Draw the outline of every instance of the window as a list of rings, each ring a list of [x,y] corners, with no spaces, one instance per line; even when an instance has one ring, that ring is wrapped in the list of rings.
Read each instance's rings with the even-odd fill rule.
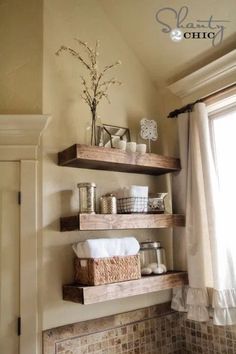
[[[228,249],[232,248],[236,249],[236,226],[235,228],[236,220],[236,95],[233,96],[218,102],[208,107],[212,140],[214,151],[215,162],[219,184],[220,198],[219,200],[220,204],[219,208],[222,218],[222,224],[224,232],[223,237]],[[236,270],[236,256],[234,260],[230,257],[234,269]]]

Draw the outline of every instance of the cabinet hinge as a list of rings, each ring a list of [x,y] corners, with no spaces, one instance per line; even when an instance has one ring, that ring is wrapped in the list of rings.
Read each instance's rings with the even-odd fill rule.
[[[19,190],[18,195],[18,204],[21,205],[21,192]]]
[[[17,333],[19,337],[21,334],[21,317],[18,317],[17,322]]]

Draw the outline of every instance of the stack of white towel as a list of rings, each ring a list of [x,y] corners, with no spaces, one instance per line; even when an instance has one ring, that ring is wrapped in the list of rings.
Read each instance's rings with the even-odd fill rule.
[[[127,198],[134,197],[144,198],[148,198],[148,186],[139,186],[133,185],[131,186],[122,188],[112,193],[115,195],[116,195],[117,199]]]
[[[115,192],[113,192],[119,202],[117,207],[118,213],[129,212],[140,212],[144,213],[148,211],[148,186],[139,186],[133,185],[131,186],[122,188]]]
[[[140,246],[138,241],[133,237],[125,237],[123,238],[109,238],[89,239],[83,242],[79,242],[73,245],[72,247],[74,251],[78,258],[101,258],[117,256],[121,256],[136,255],[139,251]]]

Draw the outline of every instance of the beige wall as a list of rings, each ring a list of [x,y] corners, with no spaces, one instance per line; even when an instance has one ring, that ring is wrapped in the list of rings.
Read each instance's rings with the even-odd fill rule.
[[[118,125],[128,126],[131,130],[133,139],[137,139],[137,131],[141,117],[151,117],[158,120],[161,139],[155,144],[156,152],[174,153],[176,148],[172,149],[165,143],[170,137],[175,147],[174,131],[169,130],[171,124],[165,120],[165,113],[171,105],[172,97],[157,92],[144,68],[113,26],[96,0],[67,0],[51,0],[45,2],[44,11],[44,62],[43,85],[43,112],[52,114],[52,120],[44,136],[43,143],[44,158],[43,163],[43,235],[39,247],[42,249],[40,295],[42,307],[42,321],[44,329],[137,308],[165,301],[170,298],[170,291],[107,302],[103,304],[85,306],[62,301],[61,284],[71,282],[73,278],[71,243],[91,237],[132,235],[141,240],[149,238],[160,239],[167,250],[169,266],[172,266],[172,231],[168,230],[95,232],[81,232],[59,233],[59,219],[61,215],[65,215],[78,212],[77,182],[95,181],[97,185],[98,196],[115,189],[120,186],[134,184],[149,185],[153,191],[166,191],[169,187],[169,182],[165,177],[159,178],[130,174],[57,167],[57,152],[77,142],[85,143],[85,127],[90,118],[90,112],[80,97],[81,86],[80,81],[81,67],[78,61],[66,54],[58,57],[54,54],[61,44],[74,45],[73,38],[79,38],[93,45],[96,39],[100,39],[101,45],[99,61],[104,65],[120,59],[123,65],[113,74],[123,83],[123,87],[113,88],[110,93],[111,105],[103,102],[100,107],[99,113],[103,122]]]
[[[42,40],[43,36],[42,25],[42,0],[10,0],[0,2],[0,33],[1,43],[0,66],[0,86],[1,90],[0,109],[1,114],[6,113],[41,113],[42,109]]]
[[[78,211],[78,202],[77,183],[83,181],[95,181],[98,186],[98,196],[121,186],[133,184],[148,184],[152,191],[170,191],[170,177],[162,177],[158,178],[141,175],[63,168],[57,167],[57,152],[77,142],[85,143],[85,128],[90,119],[90,112],[80,97],[81,86],[80,81],[81,67],[78,62],[66,54],[56,58],[54,54],[61,44],[74,44],[73,38],[77,37],[93,44],[97,38],[101,40],[100,63],[104,65],[120,59],[123,63],[113,74],[124,83],[121,87],[112,88],[110,96],[112,104],[102,103],[99,111],[102,121],[107,123],[127,126],[131,129],[132,137],[136,141],[139,127],[139,121],[143,116],[157,119],[160,138],[153,146],[155,152],[176,155],[177,147],[175,129],[175,125],[165,119],[167,112],[177,106],[176,98],[163,91],[157,92],[147,72],[116,29],[111,23],[96,0],[45,0],[43,11],[42,0],[11,0],[0,3],[1,35],[0,78],[1,94],[0,107],[1,113],[41,113],[50,114],[52,118],[43,140],[43,163],[39,182],[42,182],[42,232],[38,239],[39,295],[40,306],[39,317],[44,329],[83,320],[134,309],[170,300],[170,291],[107,302],[99,305],[84,306],[62,301],[62,284],[72,281],[73,274],[72,265],[73,255],[71,249],[71,243],[91,237],[132,235],[141,240],[152,238],[160,240],[167,251],[168,264],[171,268],[173,262],[172,247],[172,230],[133,231],[95,232],[83,232],[59,233],[59,217]],[[44,10],[44,28],[41,20]]]
[[[74,45],[73,38],[77,37],[93,44],[97,38],[101,40],[100,63],[104,65],[121,58],[122,66],[113,74],[124,83],[122,87],[112,89],[110,96],[112,104],[102,103],[99,111],[102,121],[106,123],[128,126],[131,130],[133,139],[137,139],[137,133],[140,119],[145,116],[155,118],[158,122],[160,137],[154,148],[156,152],[168,155],[178,156],[178,144],[176,132],[176,121],[166,119],[167,112],[181,105],[180,100],[165,90],[156,90],[149,75],[126,42],[126,38],[122,38],[96,0],[45,0],[43,11],[42,0],[9,0],[0,2],[0,32],[1,36],[0,75],[1,97],[0,104],[1,113],[39,113],[52,114],[52,120],[43,138],[43,157],[41,183],[42,181],[42,235],[38,238],[39,295],[40,307],[39,316],[44,329],[79,321],[134,309],[169,300],[171,292],[167,291],[108,302],[97,305],[84,306],[62,301],[62,284],[72,281],[73,276],[71,243],[91,237],[132,235],[141,240],[152,238],[159,239],[167,251],[169,267],[173,264],[173,247],[172,230],[93,232],[81,232],[59,233],[59,216],[78,212],[78,195],[76,186],[79,181],[95,181],[98,186],[98,196],[121,186],[133,184],[148,184],[152,191],[171,191],[171,176],[166,176],[158,178],[131,174],[64,168],[57,167],[57,152],[77,142],[85,143],[85,128],[90,118],[89,110],[80,97],[81,86],[80,82],[81,66],[71,56],[63,55],[58,58],[54,54],[61,44]],[[182,259],[175,258],[176,264],[181,264]],[[44,10],[44,28],[41,20]],[[175,253],[180,245],[175,244]],[[201,95],[209,93],[204,91]]]

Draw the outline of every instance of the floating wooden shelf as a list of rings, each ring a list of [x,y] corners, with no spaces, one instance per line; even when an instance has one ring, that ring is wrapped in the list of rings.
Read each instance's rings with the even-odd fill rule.
[[[58,164],[61,166],[104,170],[144,174],[159,175],[180,170],[180,160],[176,158],[163,156],[151,153],[147,153],[143,155],[136,153],[128,153],[122,150],[109,148],[90,146],[76,144],[58,153]]]
[[[145,294],[150,293],[182,286],[188,283],[188,277],[187,272],[170,271],[166,274],[162,275],[147,276],[137,280],[133,280],[117,283],[95,286],[84,286],[75,284],[67,285],[63,285],[63,299],[65,300],[83,304],[92,304],[106,301],[111,300],[123,298],[131,296]]]
[[[110,230],[133,229],[145,229],[166,228],[178,226],[185,226],[185,219],[184,215],[178,214],[79,214],[74,216],[60,218],[60,231],[64,232],[65,231],[84,230],[82,231],[97,230]]]

